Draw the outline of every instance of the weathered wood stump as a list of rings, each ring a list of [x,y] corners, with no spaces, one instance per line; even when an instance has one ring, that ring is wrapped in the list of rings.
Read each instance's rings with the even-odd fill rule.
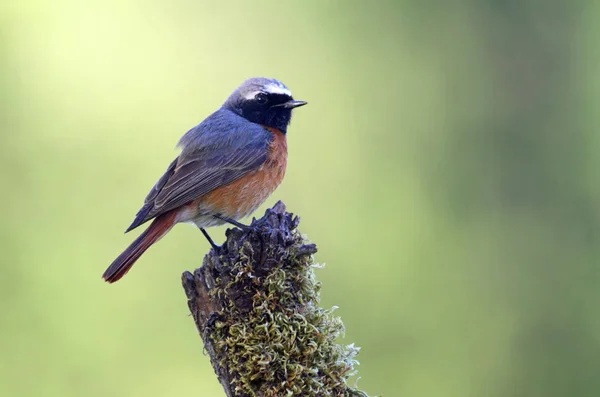
[[[348,387],[345,380],[354,373],[355,357],[359,349],[352,345],[344,346],[334,343],[344,328],[341,320],[318,306],[320,283],[315,280],[313,256],[317,251],[315,244],[308,244],[297,229],[300,219],[287,212],[283,203],[279,201],[272,209],[268,209],[262,219],[254,220],[249,230],[227,229],[227,240],[219,250],[212,249],[204,258],[203,265],[192,273],[183,272],[182,281],[190,310],[216,373],[228,397],[266,396],[367,396],[363,393]]]

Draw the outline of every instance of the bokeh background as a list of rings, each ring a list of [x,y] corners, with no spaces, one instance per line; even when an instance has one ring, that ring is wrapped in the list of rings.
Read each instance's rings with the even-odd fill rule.
[[[182,270],[197,268],[209,247],[197,229],[181,224],[149,252],[120,283],[107,286],[100,277],[105,268],[138,233],[123,235],[147,192],[177,153],[174,146],[181,135],[217,108],[243,79],[259,75],[279,78],[310,105],[296,111],[289,133],[289,171],[282,186],[258,213],[281,198],[302,219],[301,230],[318,244],[323,306],[337,305],[348,330],[342,342],[362,346],[359,387],[376,396],[596,396],[600,394],[600,180],[598,176],[600,145],[600,2],[522,0],[394,1],[278,1],[6,0],[0,4],[0,205],[0,396],[223,396],[188,312],[180,280]],[[223,239],[224,227],[211,231],[217,241]]]

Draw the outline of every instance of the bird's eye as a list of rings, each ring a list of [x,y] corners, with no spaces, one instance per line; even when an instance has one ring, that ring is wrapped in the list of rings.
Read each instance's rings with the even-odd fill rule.
[[[260,104],[265,104],[268,102],[268,98],[266,94],[262,93],[258,93],[255,97],[256,102]]]

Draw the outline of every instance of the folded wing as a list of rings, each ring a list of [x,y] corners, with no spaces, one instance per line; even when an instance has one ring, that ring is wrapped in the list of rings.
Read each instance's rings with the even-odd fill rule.
[[[215,189],[229,184],[250,172],[257,170],[267,159],[269,151],[270,134],[261,127],[256,126],[261,130],[249,131],[243,135],[243,139],[233,139],[219,140],[217,145],[209,141],[203,143],[200,138],[198,147],[194,149],[184,148],[182,154],[172,162],[165,173],[154,186],[146,198],[143,206],[139,211],[134,221],[126,232],[131,230],[158,216],[185,204]],[[257,136],[249,135],[253,133]]]

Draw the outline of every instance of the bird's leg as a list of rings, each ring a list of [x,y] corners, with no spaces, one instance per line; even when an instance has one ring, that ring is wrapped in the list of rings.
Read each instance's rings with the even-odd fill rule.
[[[223,216],[219,214],[214,214],[213,216],[223,221],[231,224],[245,231],[252,230],[252,227],[248,225],[245,225],[233,219],[226,217]]]
[[[221,247],[216,244],[204,228],[201,227],[199,228],[203,234],[210,244],[212,248],[216,251],[218,251]]]

